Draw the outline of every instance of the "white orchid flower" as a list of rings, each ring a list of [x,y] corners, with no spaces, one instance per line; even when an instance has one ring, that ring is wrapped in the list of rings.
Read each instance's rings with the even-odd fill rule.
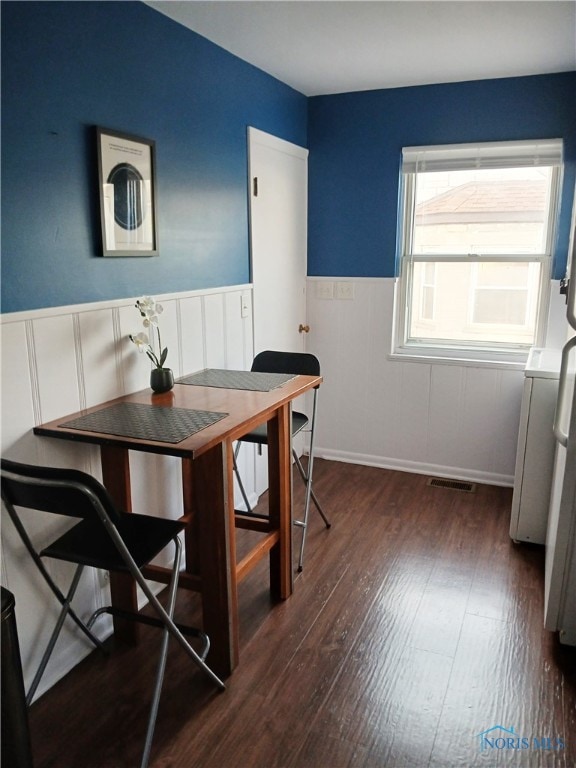
[[[144,327],[157,326],[158,324],[158,315],[163,312],[163,306],[155,301],[152,297],[146,296],[137,301],[136,305],[139,310],[141,315],[143,318],[143,323]]]
[[[129,337],[131,341],[135,344],[139,352],[141,353],[145,351],[145,347],[149,345],[149,338],[147,334],[142,332],[135,335],[130,335]]]
[[[154,297],[146,296],[137,301],[136,305],[140,311],[144,314],[154,313],[156,311],[154,310],[155,302],[153,298]]]
[[[156,368],[163,368],[168,352],[168,347],[162,348],[158,319],[158,315],[163,312],[163,306],[156,303],[153,297],[149,296],[145,296],[136,301],[136,306],[142,318],[142,323],[145,328],[155,327],[157,339],[157,352],[148,334],[144,333],[129,336],[130,340],[135,344],[140,352],[144,351]]]

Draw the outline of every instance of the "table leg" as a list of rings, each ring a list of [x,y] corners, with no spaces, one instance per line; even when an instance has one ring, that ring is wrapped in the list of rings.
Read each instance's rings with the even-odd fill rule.
[[[194,485],[193,468],[193,460],[189,458],[183,458],[181,463],[182,475],[183,507],[183,520],[187,523],[184,531],[185,549],[185,568],[186,572],[192,575],[199,575],[200,568],[199,563],[199,548],[198,521],[195,513],[193,489]]]
[[[131,492],[129,458],[128,450],[117,446],[101,445],[101,459],[103,483],[117,507],[124,511],[131,512]],[[129,575],[118,573],[110,573],[110,589],[113,606],[129,611],[134,612],[138,611],[136,588],[134,581]],[[113,617],[115,638],[134,645],[139,640],[139,624]]]
[[[210,638],[211,646],[207,661],[217,675],[227,678],[238,663],[239,647],[234,511],[232,465],[232,446],[223,442],[191,462],[192,480],[191,485],[194,513],[194,529],[197,533],[199,540],[196,548],[202,586],[203,628]]]
[[[278,409],[277,417],[268,422],[268,462],[269,484],[269,511],[271,526],[280,532],[280,542],[273,547],[270,553],[270,580],[272,597],[285,599],[291,595],[293,590],[292,545],[292,465],[291,442],[291,406],[289,402]]]

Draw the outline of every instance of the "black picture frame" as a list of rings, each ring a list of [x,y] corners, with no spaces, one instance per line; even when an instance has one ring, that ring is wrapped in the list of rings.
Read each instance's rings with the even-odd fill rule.
[[[138,257],[159,255],[157,217],[156,154],[154,141],[130,134],[97,127],[98,168],[102,241],[102,255],[106,257]]]

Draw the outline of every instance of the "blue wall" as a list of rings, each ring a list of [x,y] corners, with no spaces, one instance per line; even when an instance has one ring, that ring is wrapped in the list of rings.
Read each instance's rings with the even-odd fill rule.
[[[305,146],[307,142],[307,98],[141,3],[132,2],[2,2],[2,312],[249,282],[246,126],[250,125]],[[160,257],[101,258],[95,132],[96,124],[156,140]]]
[[[555,260],[555,277],[562,277],[565,269],[576,164],[576,73],[562,74],[393,89],[315,97],[309,100],[309,169],[310,177],[308,274],[313,275],[384,277],[394,276],[399,171],[401,148],[407,146],[563,137],[566,161],[560,223]]]
[[[565,265],[576,156],[576,73],[362,92],[309,99],[139,2],[2,2],[2,312],[6,312],[139,295],[239,284],[249,281],[246,127],[250,125],[309,148],[309,275],[392,276],[394,271],[399,162],[401,146],[547,137],[564,137],[567,161],[555,274],[560,278]],[[101,258],[95,132],[96,124],[156,140],[160,257]]]

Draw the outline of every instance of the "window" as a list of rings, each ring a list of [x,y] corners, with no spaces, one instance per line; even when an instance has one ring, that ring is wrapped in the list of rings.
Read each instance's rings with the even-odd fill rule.
[[[534,142],[516,142],[405,148],[402,157],[402,184],[400,248],[400,272],[396,295],[396,333],[394,350],[396,354],[523,363],[530,347],[542,343],[543,339],[561,172],[562,143],[559,139]]]

